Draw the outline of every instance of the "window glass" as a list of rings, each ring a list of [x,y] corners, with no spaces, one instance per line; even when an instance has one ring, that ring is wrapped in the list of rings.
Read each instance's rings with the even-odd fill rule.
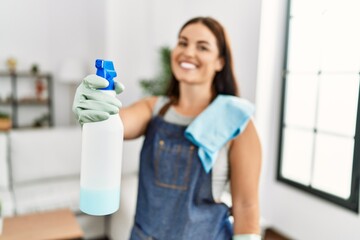
[[[360,66],[360,29],[359,25],[360,21],[360,16],[359,12],[360,8],[360,1],[356,0],[346,0],[342,1],[339,0],[335,1],[331,1],[321,16],[321,53],[321,70],[324,72],[342,71],[347,72],[358,73]]]
[[[357,103],[359,92],[359,75],[340,75],[322,75],[320,81],[317,126],[318,130],[334,133],[345,135],[353,137],[355,133],[357,110]]]
[[[315,120],[317,91],[318,75],[298,75],[289,75],[287,79],[286,89],[285,112],[285,123],[286,125],[302,127],[313,129],[315,125]]]
[[[348,138],[319,133],[316,136],[314,170],[312,185],[315,188],[338,196],[346,199],[350,196],[351,186],[353,152],[354,142],[352,138]]]
[[[281,171],[282,175],[287,178],[295,181],[305,185],[309,185],[310,183],[312,162],[313,144],[314,133],[311,131],[300,131],[295,129],[287,128],[285,129],[283,151],[282,155],[283,163]]]
[[[319,70],[320,62],[320,44],[319,21],[319,17],[301,18],[293,16],[290,23],[289,38],[288,45],[289,43],[288,54],[288,70],[298,72],[298,71],[305,72],[311,72],[315,73]]]

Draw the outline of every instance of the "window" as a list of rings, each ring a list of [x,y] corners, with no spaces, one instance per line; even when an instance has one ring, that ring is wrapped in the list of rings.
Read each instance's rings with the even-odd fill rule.
[[[277,173],[277,179],[286,183],[358,213],[360,158],[360,112],[359,95],[360,73],[360,13],[360,0],[289,0],[286,51],[284,64],[282,106],[279,151],[279,161]]]

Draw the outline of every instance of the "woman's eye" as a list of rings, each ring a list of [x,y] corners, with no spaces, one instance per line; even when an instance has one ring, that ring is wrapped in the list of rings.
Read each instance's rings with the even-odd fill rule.
[[[184,46],[182,47],[187,46],[187,43],[183,41],[179,41],[178,44],[180,46]]]
[[[201,51],[206,51],[209,49],[207,47],[203,46],[198,46],[198,49]]]

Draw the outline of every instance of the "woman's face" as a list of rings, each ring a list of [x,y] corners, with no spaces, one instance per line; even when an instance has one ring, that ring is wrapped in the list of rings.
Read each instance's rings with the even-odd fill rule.
[[[212,82],[216,72],[221,70],[223,66],[223,60],[219,56],[219,51],[216,38],[210,30],[204,25],[200,23],[195,23],[187,26],[183,29],[179,36],[178,42],[175,48],[173,49],[171,57],[171,65],[173,73],[178,81],[185,83],[196,84],[210,83]]]

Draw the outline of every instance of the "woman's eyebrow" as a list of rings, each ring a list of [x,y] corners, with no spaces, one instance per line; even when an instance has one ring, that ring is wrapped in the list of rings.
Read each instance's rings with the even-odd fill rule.
[[[198,39],[197,44],[203,44],[211,46],[209,45],[211,45],[208,41],[204,40],[199,40]],[[188,38],[185,36],[179,36],[179,40],[184,40],[188,41]]]
[[[210,45],[210,43],[209,42],[204,40],[200,40],[199,42],[198,40],[198,43],[203,44]]]

